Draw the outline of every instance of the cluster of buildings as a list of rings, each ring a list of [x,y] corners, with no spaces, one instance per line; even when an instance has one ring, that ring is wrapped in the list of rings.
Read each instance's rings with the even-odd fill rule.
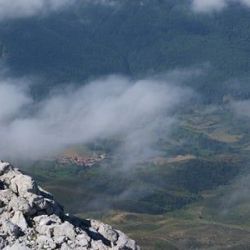
[[[61,164],[73,164],[82,167],[91,167],[107,158],[105,154],[99,154],[101,155],[97,155],[90,157],[85,157],[74,155],[76,156],[64,156],[58,159],[57,161]]]

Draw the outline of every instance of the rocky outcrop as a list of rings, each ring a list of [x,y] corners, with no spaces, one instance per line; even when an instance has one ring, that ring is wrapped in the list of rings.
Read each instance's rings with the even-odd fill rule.
[[[85,220],[70,216],[65,214],[62,206],[53,199],[52,195],[38,186],[32,178],[24,174],[19,170],[13,167],[8,163],[0,162],[0,249],[9,250],[50,249],[57,249],[70,250],[68,249],[81,250],[89,249],[98,250],[105,250],[109,249],[120,250],[137,250],[139,249],[134,240],[129,239],[124,233],[114,229],[110,226],[95,220]]]

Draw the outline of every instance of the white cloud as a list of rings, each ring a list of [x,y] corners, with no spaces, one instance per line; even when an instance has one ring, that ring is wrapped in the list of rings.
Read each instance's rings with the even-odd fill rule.
[[[215,11],[223,9],[226,5],[226,0],[193,0],[192,6],[194,11],[199,12],[207,12],[217,10]]]
[[[233,3],[233,2],[236,3],[242,4],[246,6],[250,7],[250,0],[193,0],[192,3],[192,7],[195,12],[203,12],[220,11],[224,9],[224,8],[228,6],[228,4]]]
[[[113,76],[106,79],[94,81],[83,87],[76,89],[71,87],[67,91],[54,93],[44,101],[36,103],[28,93],[27,88],[21,88],[15,83],[1,79],[0,84],[0,159],[8,160],[13,158],[32,159],[37,159],[54,155],[68,145],[79,143],[87,143],[97,139],[108,138],[115,136],[122,136],[124,140],[123,146],[124,152],[136,154],[147,154],[151,150],[151,146],[160,135],[160,128],[168,129],[173,118],[171,114],[172,109],[182,102],[186,100],[190,93],[185,89],[173,86],[166,82],[153,80],[144,80],[132,82],[126,78]],[[157,131],[159,136],[154,136]]]
[[[45,14],[51,11],[55,11],[59,9],[63,8],[75,2],[74,0],[16,0],[12,1],[6,0],[0,0],[0,20],[17,18],[28,17],[39,14]]]
[[[241,117],[250,117],[250,100],[243,100],[241,101],[235,101],[231,103],[231,108],[233,112],[237,115]]]
[[[70,6],[72,6],[77,3],[96,4],[104,5],[109,6],[115,6],[117,2],[112,0],[16,0],[12,1],[6,0],[0,0],[0,21],[3,20],[32,17],[32,16],[41,15],[46,15],[51,13],[51,12],[65,9]]]
[[[15,116],[20,109],[25,105],[27,105],[30,101],[29,97],[27,96],[23,93],[23,89],[12,85],[8,85],[7,83],[4,83],[0,85],[0,122],[2,121],[2,122],[12,118],[13,114]],[[9,100],[14,100],[10,102]]]

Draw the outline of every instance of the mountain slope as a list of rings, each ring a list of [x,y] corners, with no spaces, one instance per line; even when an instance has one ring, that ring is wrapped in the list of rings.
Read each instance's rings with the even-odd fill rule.
[[[86,79],[114,73],[125,74],[134,77],[157,74],[178,68],[207,66],[205,77],[189,81],[191,85],[211,99],[220,98],[233,87],[238,87],[233,83],[228,84],[228,80],[249,78],[250,72],[249,55],[250,51],[249,34],[250,13],[247,8],[237,5],[229,7],[222,12],[209,15],[200,15],[192,12],[186,1],[155,0],[151,1],[137,1],[117,1],[117,6],[108,6],[91,3],[78,5],[65,11],[44,17],[35,17],[26,19],[7,21],[2,24],[0,30],[0,38],[5,50],[3,61],[18,75],[34,75],[44,77],[49,81],[43,86],[49,88],[52,84],[73,81],[83,83]],[[250,91],[246,84],[244,92],[234,89],[230,91],[237,95],[248,96]]]

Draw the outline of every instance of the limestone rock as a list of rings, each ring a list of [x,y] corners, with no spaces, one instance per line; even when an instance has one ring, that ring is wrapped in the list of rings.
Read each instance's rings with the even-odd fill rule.
[[[95,220],[85,220],[70,216],[65,214],[62,206],[56,202],[51,194],[39,187],[31,177],[23,174],[17,169],[12,166],[8,163],[0,161],[0,249],[7,250],[33,250],[40,249],[85,250],[138,250],[140,249],[134,240],[129,239],[124,233],[114,229],[110,226]]]
[[[8,246],[3,250],[32,250],[23,243],[19,243],[17,242],[13,244],[14,245]]]
[[[25,218],[23,214],[21,213],[23,212],[18,211],[17,210],[11,220],[12,223],[16,225],[24,232],[27,230],[28,226]]]
[[[75,240],[76,235],[74,230],[74,226],[68,222],[67,221],[59,225],[57,225],[55,226],[53,232],[55,238],[61,237],[63,236],[71,240]]]

